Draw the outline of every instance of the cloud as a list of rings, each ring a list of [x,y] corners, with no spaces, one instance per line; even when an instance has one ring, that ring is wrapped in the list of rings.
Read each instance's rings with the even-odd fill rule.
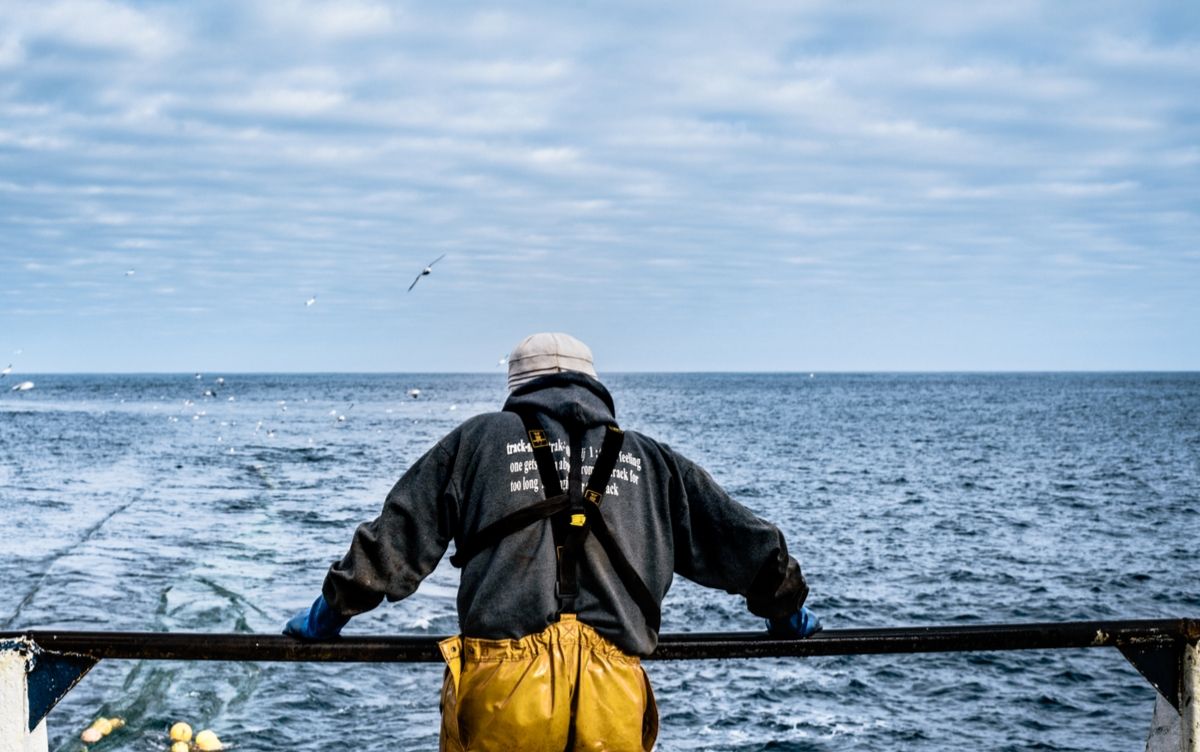
[[[934,186],[926,189],[924,196],[934,200],[959,200],[992,199],[1012,194],[1015,189],[998,186],[977,186],[973,187],[953,186]]]
[[[1085,52],[1095,61],[1111,66],[1123,68],[1147,68],[1162,71],[1171,71],[1188,74],[1194,79],[1197,75],[1195,66],[1200,57],[1200,41],[1195,40],[1179,43],[1156,43],[1144,37],[1106,30],[1093,34]]]
[[[69,144],[68,140],[55,136],[29,133],[23,133],[6,130],[0,130],[0,146],[8,145],[30,150],[44,151],[65,149]]]
[[[463,81],[493,85],[508,88],[546,85],[565,81],[573,71],[571,64],[563,60],[552,60],[541,62],[534,62],[507,59],[498,59],[476,62],[467,62],[459,66],[450,68],[445,72],[448,77]]]
[[[1137,189],[1138,185],[1135,181],[1127,181],[1110,182],[1070,183],[1052,182],[1039,187],[1048,194],[1069,197],[1094,197],[1107,196]]]
[[[45,2],[8,4],[7,11],[0,11],[0,18],[4,18],[6,27],[21,37],[33,40],[56,42],[76,47],[131,53],[144,57],[160,57],[177,49],[180,41],[173,28],[161,18],[125,4],[106,0],[49,0]]]
[[[25,56],[23,47],[20,40],[16,35],[8,34],[0,38],[0,69],[14,67],[23,61]]]
[[[341,41],[385,35],[396,30],[401,16],[395,5],[363,0],[272,0],[253,4],[256,11],[267,25],[275,29],[285,29],[303,34],[310,39],[328,41]]]
[[[942,147],[952,145],[963,140],[963,134],[954,129],[931,126],[911,120],[865,122],[861,127],[863,132],[869,136],[885,138],[900,142],[904,145],[910,146],[918,144]]]
[[[345,97],[340,92],[316,89],[276,88],[272,89],[258,89],[217,103],[217,107],[242,114],[264,113],[268,114],[304,117],[335,110],[345,102]]]

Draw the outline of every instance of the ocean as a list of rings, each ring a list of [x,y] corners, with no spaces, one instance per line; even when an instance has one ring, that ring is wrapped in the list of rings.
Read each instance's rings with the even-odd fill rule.
[[[736,499],[782,528],[811,585],[810,605],[828,629],[1200,616],[1200,373],[804,374],[601,374],[615,396],[620,424],[653,436],[706,467]],[[278,633],[285,619],[315,598],[328,565],[344,553],[356,525],[375,516],[395,479],[440,437],[471,415],[500,408],[506,393],[502,372],[492,374],[306,375],[19,375],[37,384],[32,391],[12,392],[15,374],[0,381],[0,628]],[[1114,649],[646,663],[662,715],[658,750],[1142,750],[1156,693]],[[179,719],[213,731],[236,750],[436,750],[441,667],[431,664],[312,664],[103,661],[49,715],[50,749],[80,751],[79,733],[97,716],[122,716],[128,723],[92,750],[165,751],[168,726]],[[454,633],[456,572],[445,560],[413,597],[352,620],[346,634]],[[663,632],[756,630],[762,627],[738,597],[677,580],[664,605]]]

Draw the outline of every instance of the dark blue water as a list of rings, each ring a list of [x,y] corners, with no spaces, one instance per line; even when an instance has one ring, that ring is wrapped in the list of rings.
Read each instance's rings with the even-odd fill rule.
[[[622,424],[656,436],[706,466],[740,501],[782,526],[813,587],[810,602],[829,628],[1200,616],[1196,539],[1200,539],[1200,374],[872,375],[671,375],[608,376]],[[38,384],[30,393],[0,392],[0,628],[277,632],[284,618],[316,596],[327,565],[342,554],[357,523],[374,516],[394,479],[438,438],[468,416],[497,408],[505,396],[502,375],[362,375],[216,376],[21,376]],[[661,750],[1139,750],[1149,727],[1155,691],[1113,650],[648,663],[662,712]],[[213,730],[238,750],[436,749],[438,665],[107,662],[101,663],[50,715],[51,749],[79,750],[78,733],[97,715],[126,717],[129,725],[92,749],[163,750],[166,726],[179,718]],[[347,633],[453,633],[455,572],[445,561],[411,599],[354,620]],[[664,632],[757,629],[740,599],[678,580],[665,605]]]

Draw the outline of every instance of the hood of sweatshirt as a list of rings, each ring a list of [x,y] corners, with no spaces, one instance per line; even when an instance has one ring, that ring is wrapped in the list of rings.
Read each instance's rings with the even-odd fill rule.
[[[615,422],[615,407],[610,393],[598,380],[580,372],[566,371],[536,378],[514,390],[505,403],[505,409],[532,408],[564,426],[577,426],[585,429]]]

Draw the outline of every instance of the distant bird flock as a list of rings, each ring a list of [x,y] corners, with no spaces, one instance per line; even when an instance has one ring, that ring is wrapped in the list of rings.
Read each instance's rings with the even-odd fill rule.
[[[432,274],[434,265],[446,258],[446,254],[442,254],[422,268],[406,290],[411,293],[419,281],[424,277]],[[28,380],[23,380],[10,387],[9,392],[27,392],[35,388],[35,382]],[[203,390],[203,398],[215,399],[219,392],[214,388],[210,387]],[[6,378],[13,373],[13,364],[10,363],[0,370],[0,379]],[[305,300],[305,308],[311,308],[316,304],[318,297],[315,292]],[[420,388],[412,388],[406,392],[411,399],[418,399],[421,395]],[[334,409],[331,413],[339,423],[346,421],[346,415]],[[132,278],[138,273],[135,269],[129,268],[122,273],[125,278]],[[192,420],[198,420],[207,414],[203,411],[199,411],[192,416]],[[216,386],[224,386],[225,380],[222,376],[215,379]],[[507,355],[499,359],[497,366],[504,366],[507,361]],[[279,401],[281,412],[286,412],[287,408],[284,401]],[[184,401],[184,407],[194,406],[194,402],[189,399]],[[274,429],[267,429],[268,438],[275,436]],[[195,373],[194,378],[198,381],[203,379],[202,373]],[[255,430],[256,435],[264,424],[260,420]],[[172,416],[170,421],[177,422],[179,418]],[[228,396],[227,401],[234,401],[234,396]],[[451,405],[450,410],[456,409],[458,405]],[[14,354],[21,354],[22,350],[15,350]],[[353,407],[352,403],[347,410]]]

